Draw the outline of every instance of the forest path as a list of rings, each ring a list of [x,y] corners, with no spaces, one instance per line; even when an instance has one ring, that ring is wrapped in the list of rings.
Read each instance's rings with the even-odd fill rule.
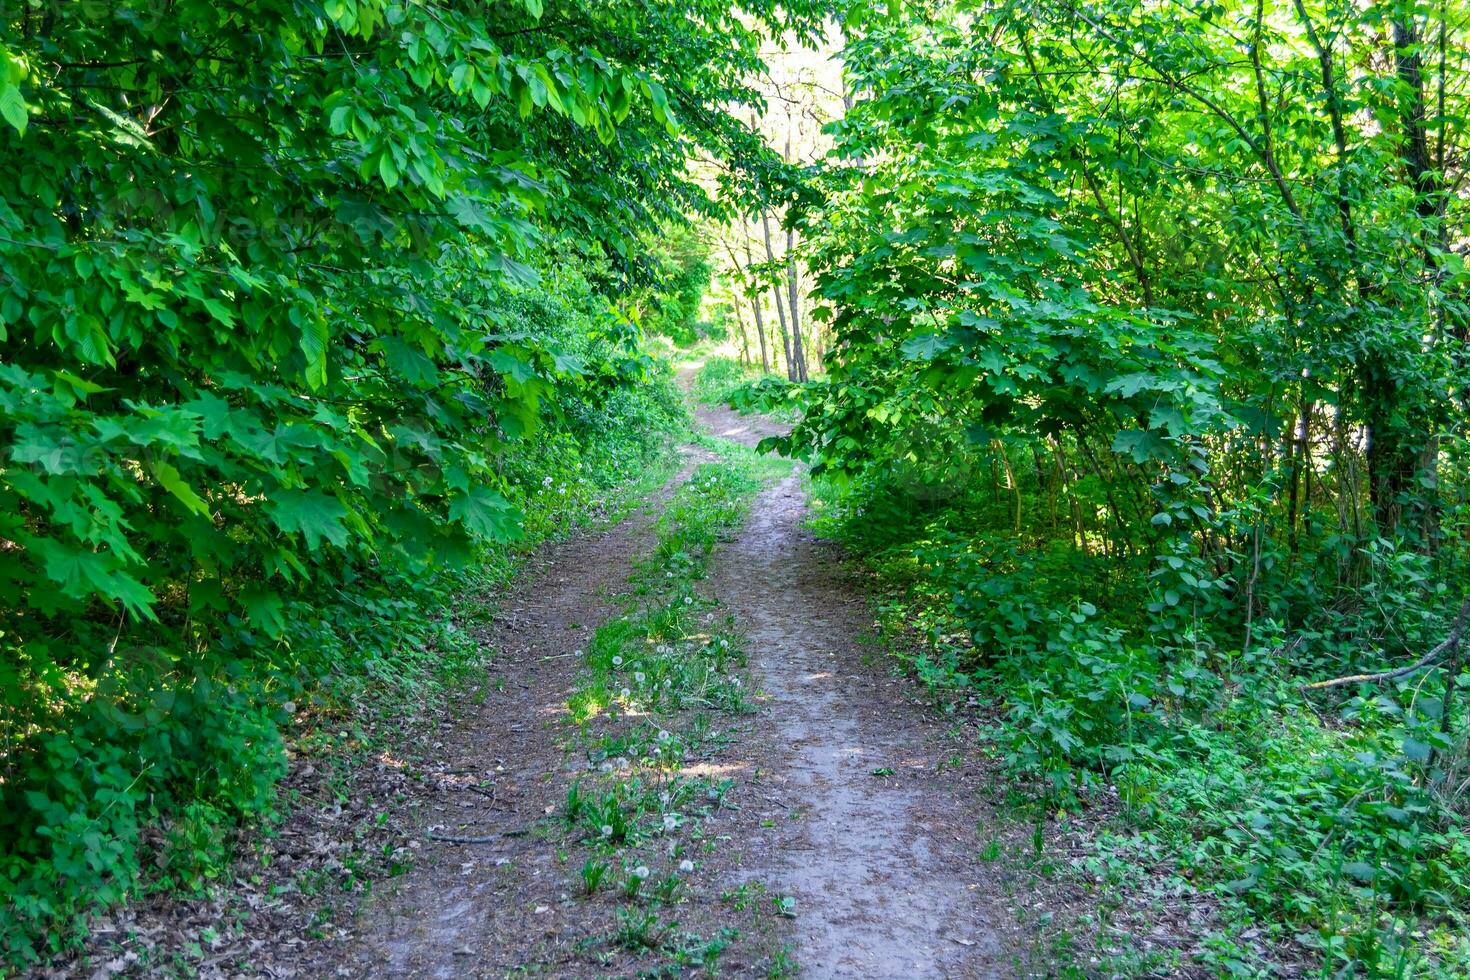
[[[901,978],[1009,976],[1014,959],[1002,932],[1015,921],[996,896],[1000,891],[979,859],[974,791],[942,770],[956,750],[932,712],[914,698],[911,684],[880,668],[864,601],[831,545],[817,541],[804,526],[808,507],[799,471],[763,491],[739,537],[718,552],[709,587],[748,635],[752,671],[767,695],[765,755],[752,760],[757,772],[768,773],[787,819],[762,824],[767,840],[751,843],[741,874],[795,899],[796,962],[807,977]],[[780,429],[768,420],[740,416],[723,407],[697,406],[700,426],[712,434],[751,446]]]
[[[654,524],[670,498],[698,464],[714,458],[706,450],[682,445],[683,464],[663,486],[610,528],[573,536],[540,550],[498,606],[500,611],[481,642],[497,652],[487,683],[469,696],[426,753],[435,761],[424,778],[408,789],[404,806],[420,829],[414,866],[402,877],[383,882],[362,908],[360,918],[340,943],[309,946],[295,963],[270,964],[265,972],[277,976],[449,978],[518,976],[532,964],[539,975],[566,976],[567,948],[583,937],[582,924],[568,914],[566,872],[535,827],[564,802],[567,783],[577,772],[565,749],[567,702],[582,668],[580,654],[598,625],[618,613],[633,561],[652,545]]]
[[[736,719],[714,768],[733,778],[732,805],[711,812],[680,902],[667,910],[682,937],[731,936],[718,965],[723,976],[791,977],[790,947],[802,976],[851,978],[998,977],[1015,973],[1004,932],[1015,920],[999,900],[992,866],[980,861],[975,784],[965,776],[966,737],[950,732],[907,680],[894,676],[872,640],[862,589],[844,572],[835,546],[818,542],[804,526],[808,506],[800,470],[761,491],[743,528],[717,549],[699,592],[717,600],[746,637],[758,713]],[[615,894],[590,901],[576,894],[576,867],[553,824],[586,765],[570,753],[567,699],[578,683],[584,649],[598,624],[621,614],[631,563],[652,546],[654,521],[697,464],[716,458],[706,449],[688,444],[680,472],[620,524],[545,548],[505,600],[483,642],[498,651],[487,683],[469,694],[423,751],[423,775],[404,786],[402,807],[418,830],[412,869],[377,886],[336,941],[293,946],[289,958],[270,956],[258,964],[267,975],[437,978],[526,976],[577,977],[645,975],[658,950],[631,953],[607,941],[617,927]],[[771,420],[700,405],[694,409],[701,427],[712,436],[751,446],[784,428]]]

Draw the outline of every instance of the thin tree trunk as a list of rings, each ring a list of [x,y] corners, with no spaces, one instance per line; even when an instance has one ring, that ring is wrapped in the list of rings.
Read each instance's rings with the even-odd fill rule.
[[[733,307],[741,337],[741,363],[747,366],[750,362],[750,348],[749,339],[741,309],[739,293],[744,291],[744,274],[734,250],[728,243],[724,243],[728,255],[731,261],[736,280]]]
[[[760,348],[763,374],[770,374],[770,367],[763,313],[759,291],[752,288],[750,271],[753,264],[748,228],[745,236],[744,247],[746,255],[746,266],[742,275],[748,300],[751,304]],[[731,258],[739,271],[739,263],[731,249]]]
[[[806,361],[801,332],[801,322],[798,293],[798,274],[794,258],[795,240],[795,230],[793,225],[788,224],[786,244],[787,283],[792,339],[793,371],[796,376],[794,380],[805,382],[808,377]],[[794,162],[792,151],[792,116],[788,110],[785,155],[786,162]],[[789,223],[792,217],[788,209],[787,219]]]
[[[736,320],[741,342],[740,351],[740,362],[742,366],[748,366],[750,362],[750,343],[738,297],[732,305]]]
[[[808,371],[802,337],[799,310],[799,293],[798,274],[794,256],[795,238],[795,229],[787,229],[787,269],[789,304],[793,343],[793,353],[798,381],[808,381]]]
[[[795,381],[797,378],[792,358],[792,348],[782,296],[782,290],[778,282],[774,289],[774,296],[779,322],[785,357],[788,380]],[[761,214],[764,243],[769,267],[774,270],[776,265],[772,242],[769,211],[763,208]]]

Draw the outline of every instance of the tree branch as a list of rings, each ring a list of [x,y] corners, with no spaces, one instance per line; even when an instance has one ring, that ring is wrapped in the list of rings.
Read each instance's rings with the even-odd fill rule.
[[[1418,660],[1408,666],[1380,673],[1354,675],[1302,685],[1301,690],[1327,689],[1354,683],[1374,683],[1397,678],[1414,672],[1432,664],[1446,653],[1457,648],[1470,621],[1470,599],[1466,599],[1461,606],[1448,636],[1440,643]]]

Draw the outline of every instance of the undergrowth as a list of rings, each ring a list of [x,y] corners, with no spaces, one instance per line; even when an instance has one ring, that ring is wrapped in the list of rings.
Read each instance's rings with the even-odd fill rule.
[[[84,941],[92,915],[122,901],[160,891],[193,897],[229,881],[239,827],[269,828],[282,816],[276,785],[285,772],[288,744],[307,757],[338,753],[377,718],[404,715],[428,706],[486,661],[489,652],[474,639],[474,624],[493,612],[493,598],[533,547],[594,519],[618,517],[625,500],[639,497],[669,473],[671,439],[685,415],[666,367],[644,385],[616,387],[596,395],[566,396],[535,441],[526,441],[503,459],[503,474],[524,516],[525,535],[513,544],[484,545],[471,563],[419,573],[393,563],[371,568],[343,564],[316,589],[269,609],[279,635],[275,640],[246,620],[206,639],[210,656],[187,659],[167,645],[119,646],[87,699],[58,698],[44,729],[17,739],[9,729],[3,753],[5,813],[0,818],[0,900],[9,910],[0,920],[0,961],[17,966],[47,959]]]
[[[756,391],[778,390],[784,392],[791,387],[784,379],[762,374],[757,367],[744,365],[737,360],[726,356],[709,356],[702,362],[694,375],[692,393],[696,401],[711,405],[722,404],[733,405],[743,411],[758,410],[771,417],[783,421],[794,421],[801,414],[796,402],[782,397],[771,397],[755,400],[750,393]]]
[[[1353,689],[1333,698],[1304,695],[1299,686],[1324,648],[1338,652],[1375,634],[1365,609],[1349,632],[1329,622],[1289,651],[1267,623],[1250,649],[1232,648],[1211,621],[1205,583],[1176,612],[1144,570],[1118,556],[1087,555],[1062,541],[1039,545],[1004,536],[984,497],[917,503],[904,491],[871,483],[846,488],[818,480],[818,527],[846,544],[875,577],[879,621],[904,663],[950,711],[975,707],[984,739],[1015,787],[1024,788],[1038,820],[1093,818],[1088,852],[1068,872],[1102,898],[1133,894],[1141,924],[1151,897],[1203,894],[1214,908],[1214,924],[1184,950],[1201,965],[1222,975],[1267,975],[1286,962],[1315,962],[1326,976],[1470,976],[1470,836],[1463,828],[1467,771],[1463,745],[1444,734],[1465,729],[1464,708],[1442,719],[1443,679],[1411,675],[1394,684]],[[1427,580],[1421,556],[1386,552],[1373,570],[1381,614],[1419,650],[1434,645],[1448,624],[1407,614],[1405,599]],[[1113,966],[1126,974],[1138,951],[1124,941]]]

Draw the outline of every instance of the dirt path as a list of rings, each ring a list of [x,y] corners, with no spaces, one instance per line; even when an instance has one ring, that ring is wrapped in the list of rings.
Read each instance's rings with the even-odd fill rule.
[[[873,652],[864,600],[831,546],[817,542],[803,526],[807,505],[799,474],[762,491],[742,532],[715,552],[711,576],[700,585],[748,638],[751,681],[762,689],[759,712],[734,723],[709,771],[732,780],[732,806],[709,813],[669,931],[674,947],[729,936],[718,970],[728,977],[790,976],[871,978],[992,977],[1013,975],[1004,930],[1015,919],[1004,909],[989,866],[979,860],[975,795],[962,770],[963,748]],[[684,471],[640,511],[608,531],[571,540],[547,551],[484,640],[499,652],[488,683],[425,748],[433,775],[405,789],[415,861],[407,875],[381,883],[335,940],[294,947],[299,958],[262,965],[268,975],[386,977],[628,976],[690,971],[690,961],[664,949],[639,951],[609,940],[620,915],[616,895],[589,900],[576,893],[579,862],[551,826],[587,762],[568,752],[567,703],[593,630],[620,609],[613,599],[628,588],[629,563],[652,544],[651,526],[668,495],[707,453],[687,447]],[[697,418],[708,433],[750,446],[781,429],[770,421],[702,407]]]
[[[566,701],[581,665],[578,655],[597,625],[616,611],[612,600],[625,589],[632,560],[649,546],[651,528],[668,496],[708,454],[685,446],[685,464],[659,493],[608,531],[571,538],[540,553],[535,571],[521,580],[484,643],[499,652],[482,703],[467,700],[464,713],[431,749],[440,764],[437,776],[415,791],[407,806],[420,810],[420,835],[410,843],[417,861],[407,876],[380,884],[380,894],[366,902],[346,942],[309,948],[305,959],[267,972],[290,976],[505,977],[532,963],[558,958],[551,951],[583,938],[553,910],[565,897],[564,870],[556,865],[555,854],[530,830],[560,803],[571,763],[562,745]]]
[[[803,526],[807,506],[798,474],[763,492],[743,533],[720,553],[710,585],[749,635],[753,669],[769,696],[766,705],[773,757],[756,759],[781,789],[781,803],[800,818],[778,826],[772,840],[756,843],[742,873],[795,897],[796,957],[805,977],[898,978],[1011,975],[1012,957],[1002,936],[1014,919],[996,898],[999,890],[977,861],[973,795],[940,771],[950,747],[931,713],[912,700],[906,683],[875,669],[863,653],[871,619],[831,546],[817,542]],[[700,408],[699,419],[708,431],[750,445],[776,430],[770,424],[741,418],[722,408]]]

